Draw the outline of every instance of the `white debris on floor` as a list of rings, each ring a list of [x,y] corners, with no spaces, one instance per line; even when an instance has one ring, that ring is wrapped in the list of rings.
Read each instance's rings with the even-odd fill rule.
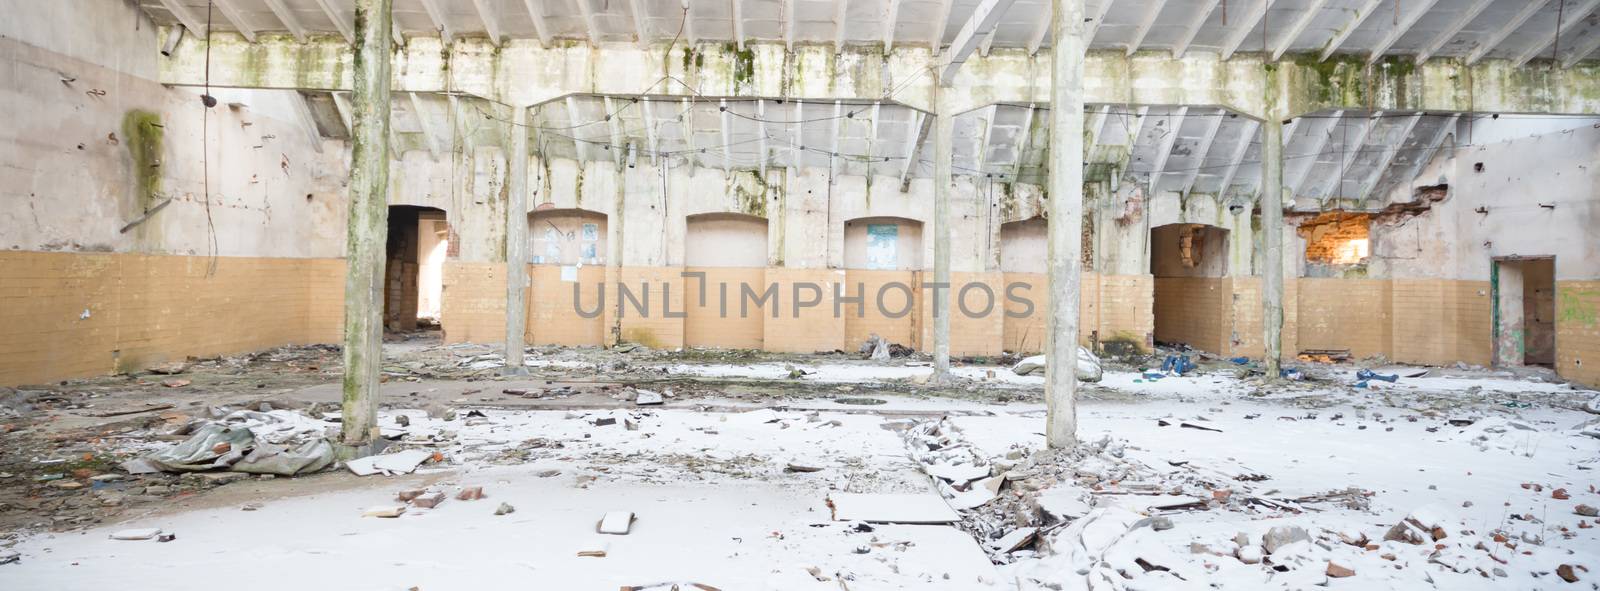
[[[1303,589],[1322,584],[1363,589],[1546,589],[1600,582],[1600,541],[1595,533],[1600,439],[1586,434],[1596,417],[1581,406],[1592,394],[1561,385],[1492,377],[1425,377],[1355,389],[1345,381],[1301,384],[1276,390],[1217,373],[1147,379],[1139,373],[1109,371],[1080,406],[1080,445],[1072,451],[1043,450],[1043,406],[881,395],[885,404],[863,407],[815,397],[732,413],[716,401],[669,399],[659,406],[568,410],[463,410],[448,416],[416,408],[383,412],[382,425],[405,424],[385,454],[350,463],[361,479],[343,471],[315,476],[355,480],[338,491],[268,500],[243,512],[235,506],[149,515],[83,534],[40,534],[16,544],[19,561],[0,568],[3,588],[124,588],[127,581],[160,581],[162,590],[211,589],[224,579],[230,588],[478,589],[477,581],[526,581],[529,588],[604,589],[700,584],[720,589]],[[816,364],[804,380],[865,382],[910,379],[929,368]],[[787,379],[784,368],[675,367],[675,373]],[[1032,379],[996,371],[1007,388],[1025,388]],[[176,533],[169,544],[126,533]],[[241,567],[272,577],[239,577]]]

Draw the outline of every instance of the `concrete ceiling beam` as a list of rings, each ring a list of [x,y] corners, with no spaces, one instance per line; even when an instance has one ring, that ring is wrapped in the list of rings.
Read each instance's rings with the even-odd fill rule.
[[[1512,34],[1548,4],[1551,0],[1530,0],[1527,4],[1502,26],[1493,32],[1478,45],[1466,58],[1466,64],[1473,65],[1480,61],[1496,49]]]
[[[1188,27],[1173,48],[1173,54],[1175,58],[1183,58],[1198,33],[1213,13],[1219,4],[1220,0],[1204,0],[1200,10],[1195,19]]]
[[[475,10],[492,44],[498,47],[502,44],[502,28],[500,22],[500,16],[490,5],[490,0],[472,0]]]
[[[989,33],[993,31],[1006,11],[1010,8],[1015,0],[985,0],[975,10],[971,17],[958,33],[944,59],[940,72],[939,83],[949,87],[952,82],[956,72]]]
[[[1223,60],[1228,60],[1236,53],[1250,34],[1263,19],[1275,0],[1258,0],[1245,15],[1241,28],[1235,30],[1225,38],[1220,55]]]
[[[1434,56],[1452,39],[1456,36],[1470,23],[1496,1],[1494,0],[1477,0],[1466,11],[1461,14],[1442,30],[1427,44],[1420,50],[1416,57],[1417,63],[1424,63]]]
[[[1149,32],[1159,18],[1167,3],[1167,0],[1154,0],[1146,14],[1141,20],[1126,50],[1127,55],[1131,56],[1138,51]]]
[[[294,14],[283,2],[283,0],[264,0],[265,4],[274,15],[295,38],[298,41],[304,43],[307,33],[305,28]]]
[[[211,0],[213,4],[222,15],[244,38],[252,43],[256,41],[256,32],[243,17],[243,14],[233,2],[233,0]]]
[[[1374,64],[1385,56],[1395,43],[1412,29],[1420,19],[1432,10],[1439,0],[1421,0],[1421,4],[1413,7],[1394,28],[1374,47],[1367,60],[1368,65]]]
[[[1546,49],[1550,48],[1577,26],[1585,22],[1587,16],[1594,12],[1600,5],[1600,0],[1588,0],[1583,4],[1565,14],[1559,24],[1549,36],[1540,41],[1535,43],[1522,53],[1513,59],[1514,66],[1520,68],[1536,57]]]
[[[1321,55],[1321,61],[1326,61],[1340,49],[1345,41],[1369,19],[1372,15],[1378,11],[1379,5],[1387,0],[1367,0],[1367,3],[1358,9],[1352,22],[1337,32],[1325,47]]]

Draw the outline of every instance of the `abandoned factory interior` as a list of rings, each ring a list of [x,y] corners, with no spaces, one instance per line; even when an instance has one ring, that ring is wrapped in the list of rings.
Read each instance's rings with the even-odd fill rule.
[[[809,591],[930,590],[1600,590],[1600,0],[0,0],[0,589]]]

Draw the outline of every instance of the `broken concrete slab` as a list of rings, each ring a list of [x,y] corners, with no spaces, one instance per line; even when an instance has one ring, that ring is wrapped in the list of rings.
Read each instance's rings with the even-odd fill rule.
[[[653,391],[640,389],[636,391],[634,403],[639,406],[643,406],[660,405],[664,403],[664,397],[660,393]]]
[[[442,492],[435,491],[421,494],[410,500],[413,506],[430,509],[435,508],[444,501],[446,497]]]
[[[383,505],[370,507],[363,512],[363,517],[393,518],[397,518],[406,512],[406,507],[402,505]]]
[[[161,534],[162,530],[158,528],[136,528],[121,530],[111,533],[109,537],[114,540],[135,541],[139,541],[153,539]]]
[[[630,532],[632,523],[636,520],[633,513],[629,511],[613,511],[605,514],[601,520],[597,525],[597,532],[602,534],[617,535],[626,535]]]
[[[346,466],[351,472],[359,476],[368,476],[376,474],[383,474],[387,476],[412,473],[425,461],[432,457],[433,452],[425,450],[405,450],[398,453],[369,456],[347,461]]]
[[[972,481],[990,476],[992,469],[988,466],[981,466],[969,464],[926,464],[924,470],[932,476],[948,481],[956,485],[962,485]]]
[[[999,553],[1004,554],[1019,550],[1033,543],[1038,531],[1037,527],[1022,527],[1012,531],[991,543],[990,547]]]

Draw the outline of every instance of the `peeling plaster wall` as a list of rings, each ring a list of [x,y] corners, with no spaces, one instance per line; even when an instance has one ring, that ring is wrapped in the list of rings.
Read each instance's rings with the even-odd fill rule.
[[[316,153],[304,128],[283,116],[284,91],[215,92],[222,104],[210,110],[209,123],[201,121],[204,109],[196,92],[165,87],[150,80],[81,61],[5,37],[0,44],[11,80],[0,89],[0,109],[16,115],[0,131],[0,196],[9,206],[0,212],[0,248],[17,250],[135,252],[205,256],[211,252],[208,225],[216,227],[216,252],[222,256],[330,257],[342,255],[346,166],[338,142],[322,142],[323,153]],[[171,196],[172,203],[125,234],[118,230]],[[153,47],[123,48],[126,53],[153,52]],[[206,196],[207,164],[209,168],[209,213]]]
[[[1588,125],[1572,129],[1463,147],[1440,154],[1423,172],[1410,190],[1427,185],[1448,184],[1448,195],[1416,215],[1379,216],[1372,227],[1371,277],[1430,278],[1487,281],[1492,258],[1512,256],[1556,256],[1556,280],[1591,280],[1600,277],[1600,165],[1600,130]],[[1477,163],[1485,165],[1482,173],[1474,171]],[[1403,197],[1390,195],[1391,204]]]
[[[335,142],[322,142],[322,154],[285,105],[291,91],[216,91],[221,103],[203,124],[199,95],[191,89],[171,89],[156,82],[156,30],[129,3],[94,0],[36,1],[8,0],[0,4],[0,111],[8,114],[0,140],[0,302],[0,386],[131,371],[185,356],[223,355],[287,344],[336,341],[341,323],[342,260],[343,240],[345,158]],[[124,234],[121,229],[170,197],[172,202]]]

